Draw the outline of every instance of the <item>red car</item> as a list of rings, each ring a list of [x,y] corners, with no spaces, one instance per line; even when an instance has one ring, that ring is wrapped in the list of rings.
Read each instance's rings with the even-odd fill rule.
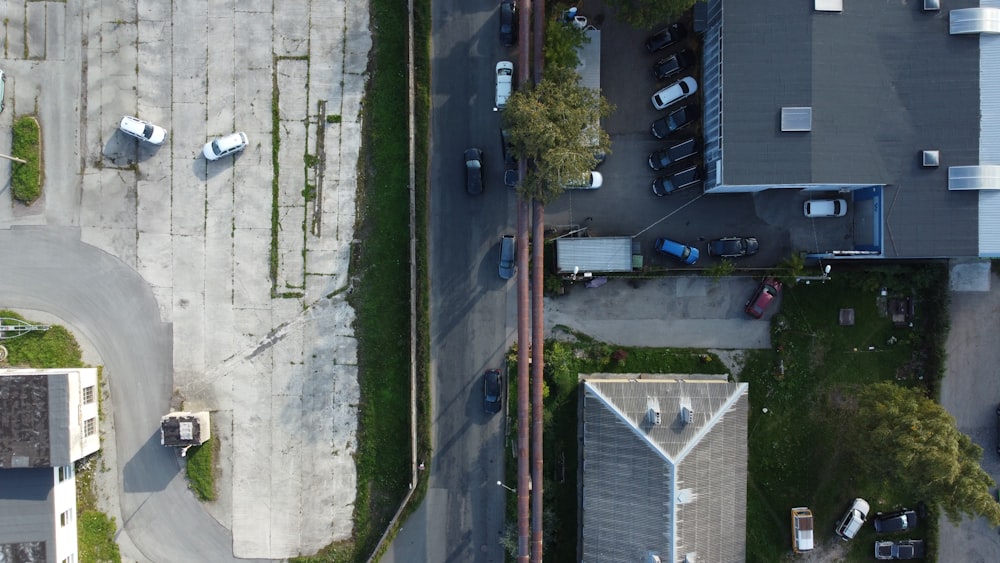
[[[780,295],[783,285],[781,281],[772,277],[768,277],[763,280],[745,306],[745,312],[749,315],[758,319],[762,317],[767,309],[771,304]]]

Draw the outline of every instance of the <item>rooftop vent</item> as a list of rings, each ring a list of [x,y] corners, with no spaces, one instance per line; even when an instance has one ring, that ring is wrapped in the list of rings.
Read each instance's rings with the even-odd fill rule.
[[[679,489],[676,494],[676,499],[679,504],[686,504],[694,501],[694,492],[690,489]]]
[[[922,150],[922,167],[933,168],[940,166],[940,155],[938,150]]]
[[[685,556],[684,563],[696,563],[697,559],[697,553],[695,552],[688,552]]]
[[[815,0],[815,10],[821,12],[843,12],[843,0]]]
[[[812,107],[783,107],[781,111],[781,130],[787,132],[806,132],[811,131],[812,119]]]
[[[656,408],[652,408],[649,412],[649,422],[655,425],[660,425],[662,421],[660,409]]]
[[[685,424],[691,424],[693,421],[693,411],[691,407],[687,406],[682,406],[680,415],[681,421]]]
[[[940,10],[940,0],[923,0],[923,11],[936,11]]]

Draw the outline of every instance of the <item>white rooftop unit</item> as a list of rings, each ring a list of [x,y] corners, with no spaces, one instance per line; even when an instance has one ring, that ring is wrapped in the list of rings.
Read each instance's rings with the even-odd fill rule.
[[[584,275],[588,273],[632,272],[633,268],[633,237],[622,236],[620,237],[595,237],[561,238],[555,240],[557,274],[573,274]]]
[[[953,10],[949,12],[950,24],[950,34],[974,34],[978,33],[995,34],[1000,33],[1000,9],[993,7],[982,7]]]

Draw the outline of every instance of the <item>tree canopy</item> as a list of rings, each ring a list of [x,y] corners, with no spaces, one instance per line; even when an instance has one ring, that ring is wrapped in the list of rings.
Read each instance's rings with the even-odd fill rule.
[[[928,501],[938,504],[951,521],[956,522],[963,515],[983,515],[995,526],[1000,525],[1000,506],[989,493],[995,482],[981,467],[982,449],[957,429],[954,418],[941,406],[923,395],[919,390],[906,388],[890,383],[878,383],[864,388],[858,395],[857,413],[853,418],[856,438],[866,447],[858,448],[858,465],[872,481],[887,479],[901,482]]]
[[[606,0],[605,3],[615,11],[615,19],[640,29],[649,29],[662,22],[674,20],[692,7],[696,0]]]
[[[532,165],[518,187],[519,192],[523,197],[547,203],[563,192],[565,182],[585,177],[597,164],[596,153],[610,153],[610,139],[599,125],[599,120],[613,112],[613,106],[596,91],[579,85],[579,77],[574,71],[564,67],[554,66],[546,69],[545,76],[539,84],[521,89],[510,96],[501,120],[514,154],[519,159],[528,159]]]

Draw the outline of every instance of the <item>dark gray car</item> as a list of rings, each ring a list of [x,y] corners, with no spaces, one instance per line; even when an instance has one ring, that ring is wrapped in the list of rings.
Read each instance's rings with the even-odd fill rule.
[[[664,139],[673,133],[697,120],[700,115],[700,107],[696,104],[688,104],[670,112],[667,116],[659,118],[652,123],[651,129],[653,136],[659,139]]]
[[[874,525],[876,533],[888,533],[909,530],[915,527],[918,519],[915,511],[904,508],[893,512],[885,513],[878,513],[874,519]]]
[[[516,238],[512,235],[503,235],[500,242],[499,251],[499,261],[498,270],[500,278],[507,280],[511,279],[516,272]]]
[[[699,145],[696,139],[692,138],[688,138],[673,145],[651,153],[648,158],[648,165],[655,171],[660,171],[675,163],[687,158],[694,156],[699,151]]]
[[[478,195],[483,193],[484,180],[483,179],[483,152],[477,148],[470,148],[465,151],[464,156],[466,175],[466,190],[471,195]]]
[[[691,167],[654,179],[652,183],[652,191],[657,196],[669,195],[677,191],[700,184],[702,181],[702,174],[701,169],[697,166],[691,166]]]

